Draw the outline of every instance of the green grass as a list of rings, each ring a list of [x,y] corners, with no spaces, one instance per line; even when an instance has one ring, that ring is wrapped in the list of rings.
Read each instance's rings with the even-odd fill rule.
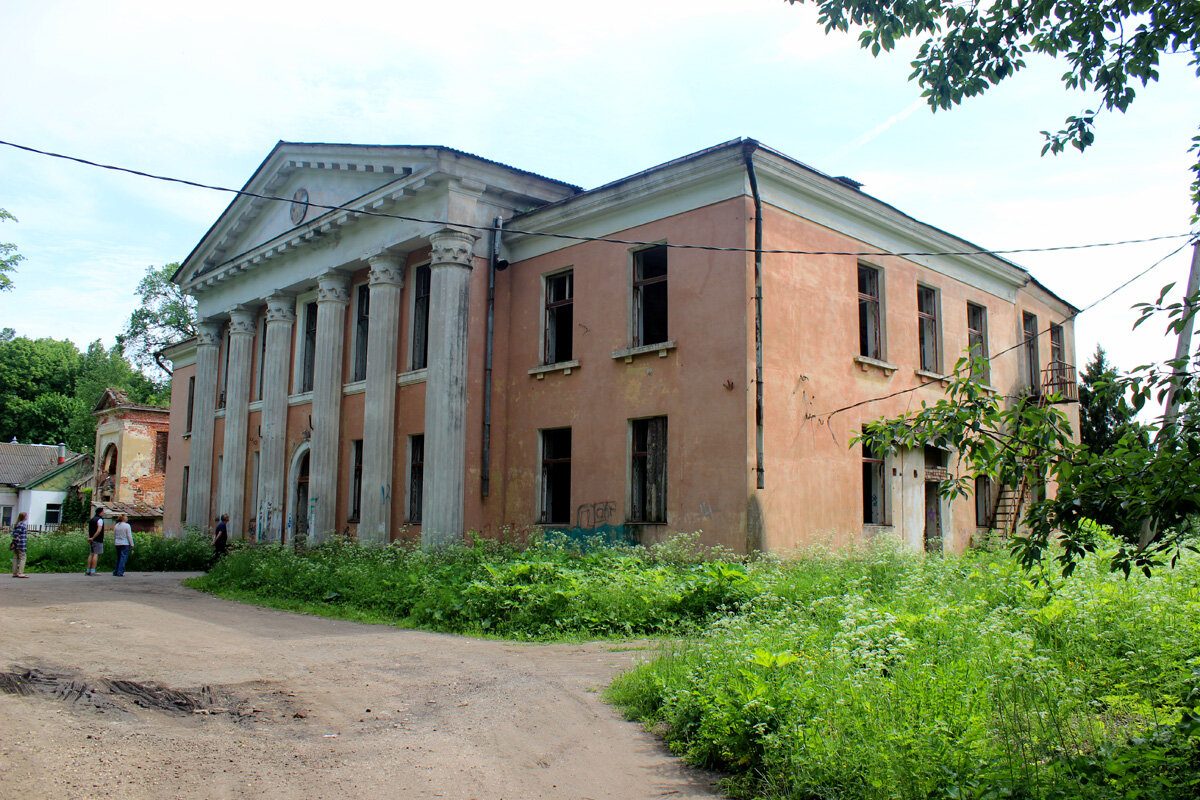
[[[207,563],[211,550],[208,539],[199,535],[192,535],[182,538],[167,538],[151,533],[134,533],[135,545],[127,565],[127,571],[191,571],[203,569]],[[32,534],[28,537],[26,573],[84,572],[89,549],[85,534],[81,528],[51,533]],[[115,566],[115,550],[109,534],[106,538],[104,554],[99,559],[98,570],[111,572]],[[0,557],[0,572],[11,572],[12,553],[5,546]]]
[[[881,800],[1098,798],[1195,800],[1200,787],[1200,559],[1185,558],[1176,569],[1125,579],[1109,571],[1103,554],[1088,561],[1068,580],[1035,582],[1004,554],[980,552],[961,557],[923,557],[886,545],[855,554],[744,562],[717,553],[702,559],[687,538],[656,548],[538,542],[526,548],[486,541],[435,553],[410,547],[366,548],[335,541],[302,554],[275,547],[238,549],[191,585],[226,597],[310,613],[440,631],[526,640],[657,637],[665,642],[608,689],[607,698],[658,732],[686,761],[727,773],[727,790],[737,798]]]

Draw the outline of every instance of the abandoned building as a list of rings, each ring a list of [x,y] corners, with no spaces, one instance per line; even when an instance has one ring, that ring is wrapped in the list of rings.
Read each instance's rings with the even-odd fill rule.
[[[95,446],[96,459],[94,481],[93,505],[105,508],[111,520],[120,514],[126,514],[134,531],[162,531],[163,524],[170,409],[132,403],[122,390],[107,388],[93,409],[97,422]]]
[[[864,423],[938,397],[954,364],[967,349],[995,357],[980,382],[1001,394],[1046,396],[1048,387],[1074,387],[1072,308],[1019,267],[871,197],[853,180],[828,176],[753,140],[732,140],[588,191],[446,147],[279,143],[179,268],[174,280],[198,301],[199,334],[164,351],[174,364],[166,525],[210,527],[220,513],[231,515],[231,533],[262,541],[318,541],[336,531],[373,544],[418,536],[431,545],[456,540],[466,531],[543,528],[651,542],[677,531],[701,531],[706,543],[779,552],[810,545],[840,547],[892,531],[914,548],[961,549],[982,529],[995,524],[1016,487],[980,485],[979,497],[946,501],[930,489],[955,463],[955,453],[930,449],[880,457],[847,444]],[[882,397],[829,418],[828,411]]]
[[[7,529],[12,527],[20,512],[27,512],[27,526],[33,531],[54,531],[63,521],[63,504],[73,487],[90,485],[92,464],[90,456],[69,451],[65,444],[52,445],[19,443],[14,439],[11,443],[0,443],[0,528]]]

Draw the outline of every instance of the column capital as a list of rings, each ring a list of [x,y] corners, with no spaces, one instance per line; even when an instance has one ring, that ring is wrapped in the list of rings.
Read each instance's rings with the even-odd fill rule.
[[[215,347],[219,345],[223,324],[220,320],[207,319],[199,322],[197,325],[197,347]]]
[[[230,313],[230,335],[254,335],[256,326],[257,310],[246,305],[238,305],[233,308]]]
[[[295,311],[296,301],[294,296],[281,293],[274,293],[267,298],[267,322],[274,322],[282,321],[291,322],[295,321]]]
[[[473,260],[473,249],[478,237],[474,234],[452,228],[443,228],[430,235],[431,249],[431,267],[447,265],[471,267]]]
[[[404,270],[407,260],[407,255],[397,255],[385,252],[380,252],[366,256],[370,268],[369,275],[369,283],[373,285],[386,284],[393,284],[403,287],[404,283]]]
[[[317,277],[318,281],[317,303],[331,302],[347,304],[350,298],[348,290],[349,276],[333,269]]]

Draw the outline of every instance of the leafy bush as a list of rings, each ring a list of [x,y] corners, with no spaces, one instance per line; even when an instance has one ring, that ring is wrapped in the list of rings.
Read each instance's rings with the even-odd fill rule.
[[[158,534],[135,532],[134,537],[134,549],[127,565],[127,571],[193,571],[203,569],[211,553],[210,540],[196,533],[180,538],[166,538]],[[84,529],[61,529],[57,532],[32,534],[28,538],[26,571],[31,573],[84,572],[89,549]],[[111,543],[111,535],[106,537],[105,553],[99,558],[98,571],[111,571],[115,566],[115,548]],[[0,570],[11,570],[11,551],[4,547]]]

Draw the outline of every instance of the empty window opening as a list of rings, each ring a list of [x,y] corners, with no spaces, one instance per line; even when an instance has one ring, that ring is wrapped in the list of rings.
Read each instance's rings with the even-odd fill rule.
[[[182,472],[181,493],[182,502],[181,505],[181,524],[187,522],[188,493],[189,487],[189,477],[190,467],[185,465]]]
[[[2,506],[0,509],[0,527],[10,527],[13,523],[13,506]]]
[[[938,312],[938,298],[936,289],[918,285],[917,290],[920,359],[921,369],[930,372],[940,372],[941,367],[940,350],[940,328]]]
[[[541,482],[539,522],[543,524],[569,524],[571,513],[571,428],[541,430]]]
[[[166,471],[167,461],[167,451],[169,434],[168,431],[157,431],[155,434],[155,445],[153,459],[153,472],[162,474]]]
[[[56,526],[60,524],[61,520],[62,504],[46,504],[44,514],[44,524],[47,526]]]
[[[363,285],[357,288],[355,335],[355,343],[352,380],[357,381],[365,380],[366,376],[367,354],[367,347],[369,332],[369,286]]]
[[[259,327],[258,358],[257,369],[256,392],[256,399],[261,400],[263,397],[263,382],[266,351],[266,342],[267,324],[265,316],[261,321]]]
[[[990,364],[986,360],[990,357],[987,339],[987,322],[986,307],[968,302],[967,309],[968,351],[973,362],[978,359],[984,359],[984,363],[978,367],[973,363],[971,367],[971,378],[987,384],[990,380]]]
[[[870,525],[887,525],[887,489],[883,454],[864,441],[862,445],[862,470],[863,516],[864,523]]]
[[[1038,321],[1036,316],[1026,312],[1023,316],[1023,347],[1026,372],[1026,384],[1036,394],[1040,391],[1039,376],[1038,328]]]
[[[217,408],[222,409],[226,407],[226,400],[229,368],[231,336],[228,328],[226,328],[223,339],[223,352],[220,387],[217,403]]]
[[[545,277],[545,323],[544,364],[553,364],[572,360],[573,346],[573,270]]]
[[[974,491],[976,526],[981,528],[988,527],[990,523],[992,500],[992,486],[991,479],[986,476],[977,476],[974,482]]]
[[[633,309],[634,346],[656,344],[668,341],[668,298],[667,289],[668,267],[668,249],[661,245],[634,252]]]
[[[666,504],[667,500],[667,417],[662,417],[631,420],[631,480],[630,521],[665,524],[667,520]]]
[[[420,523],[422,518],[424,447],[424,438],[423,434],[409,436],[409,488],[408,521],[412,523]]]
[[[195,393],[195,376],[189,376],[188,383],[188,387],[186,413],[186,428],[185,432],[189,433],[192,431]]]
[[[879,269],[859,263],[858,273],[859,326],[860,340],[860,356],[883,361],[884,355],[882,337],[881,294],[881,273]]]
[[[361,517],[363,456],[363,439],[352,440],[352,448],[351,461],[352,465],[350,499],[349,497],[350,511],[348,518],[348,522],[358,522]]]
[[[431,271],[429,265],[423,265],[416,268],[414,274],[414,296],[412,334],[412,348],[411,367],[414,370],[427,368],[430,290],[431,284]]]
[[[310,302],[305,305],[305,315],[302,348],[302,366],[300,386],[300,392],[309,392],[313,390],[314,382],[317,332],[317,317],[318,303]]]

